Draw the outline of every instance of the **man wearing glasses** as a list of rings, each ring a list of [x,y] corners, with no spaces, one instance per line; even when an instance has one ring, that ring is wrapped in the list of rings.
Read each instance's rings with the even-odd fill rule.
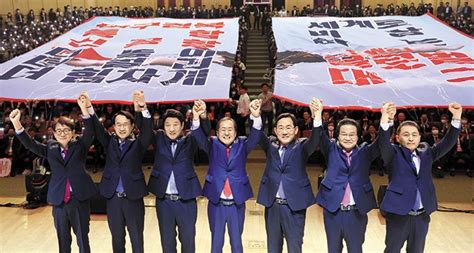
[[[74,128],[74,124],[72,120],[66,117],[60,117],[53,125],[55,140],[49,140],[46,144],[42,144],[34,140],[27,134],[20,121],[21,115],[20,111],[16,109],[10,113],[10,119],[13,124],[19,139],[25,147],[37,155],[47,159],[50,165],[52,173],[47,196],[47,201],[53,205],[53,212],[54,224],[56,229],[60,252],[71,252],[71,227],[76,235],[76,239],[80,253],[90,252],[90,248],[88,236],[89,231],[90,211],[90,203],[89,199],[96,194],[96,188],[91,178],[85,170],[85,164],[88,150],[92,144],[94,133],[94,127],[86,107],[86,97],[83,92],[79,97],[77,101],[84,117],[84,123],[85,129],[82,137],[75,138]]]

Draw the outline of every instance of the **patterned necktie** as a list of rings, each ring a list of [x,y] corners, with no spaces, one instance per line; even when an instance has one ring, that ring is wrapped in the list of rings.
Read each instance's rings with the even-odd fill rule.
[[[69,179],[67,177],[66,181],[65,192],[63,200],[66,204],[70,201],[71,197],[71,188]],[[66,148],[62,150],[61,155],[63,159],[63,161],[66,157],[68,149]]]
[[[227,177],[225,182],[224,189],[224,196],[229,197],[233,194],[232,193],[230,186],[230,183],[228,178]],[[230,156],[230,151],[232,150],[228,147],[227,149],[226,147],[226,153],[228,159]]]
[[[286,146],[281,146],[280,149],[280,153],[281,151],[280,156],[281,164],[283,164],[285,152],[286,152],[287,148]]]
[[[349,183],[347,183],[345,191],[342,202],[343,207],[344,206],[348,206],[350,203],[351,188]],[[351,165],[351,153],[348,153],[344,152],[347,157],[347,162],[350,167]]]
[[[171,141],[171,147],[172,155],[174,158],[176,150],[177,146],[177,141]]]
[[[412,209],[412,210],[416,211],[420,209],[421,207],[421,195],[418,188],[417,187],[416,196],[416,197],[414,205]],[[415,162],[415,160],[419,161],[419,157],[416,155],[412,153],[411,158],[412,158],[412,162],[415,167],[417,171],[417,175],[419,173],[418,168]]]

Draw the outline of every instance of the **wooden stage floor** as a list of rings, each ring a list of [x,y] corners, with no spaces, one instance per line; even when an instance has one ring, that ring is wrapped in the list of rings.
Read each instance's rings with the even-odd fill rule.
[[[57,241],[54,228],[50,205],[32,210],[4,207],[0,208],[0,252],[9,253],[58,252]],[[430,229],[425,250],[428,253],[434,252],[445,253],[450,252],[463,253],[474,252],[474,215],[462,213],[435,212],[431,217]],[[261,253],[266,252],[266,239],[263,212],[263,207],[255,203],[255,200],[248,200],[247,205],[246,217],[243,238],[244,252],[253,253]],[[326,241],[323,224],[322,209],[315,205],[308,209],[306,221],[303,252],[327,252]],[[364,252],[372,252],[379,253],[384,251],[385,221],[378,210],[373,210],[369,215],[369,220],[364,247]],[[92,251],[101,253],[112,252],[110,235],[105,215],[92,215],[89,235]],[[145,228],[145,252],[161,252],[160,239],[153,197],[147,197],[144,202],[151,207],[146,207]],[[198,214],[196,244],[196,252],[201,253],[210,252],[210,233],[207,218],[207,200],[201,197],[198,201]],[[472,203],[441,203],[441,205],[462,209],[473,209]],[[21,203],[25,198],[13,197],[0,197],[0,203]],[[223,252],[230,252],[230,245],[227,235]],[[79,252],[73,235],[72,252]],[[127,237],[127,252],[131,252],[130,242]]]

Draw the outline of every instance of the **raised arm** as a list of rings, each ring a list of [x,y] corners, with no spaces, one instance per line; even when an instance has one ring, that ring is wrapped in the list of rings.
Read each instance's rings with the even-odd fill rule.
[[[317,148],[317,147],[320,143],[322,128],[321,130],[322,120],[322,112],[323,106],[321,100],[317,99],[318,98],[313,98],[310,104],[310,108],[313,119],[313,127],[312,132],[310,138],[306,141],[304,142],[303,147],[303,151],[306,157],[309,157]]]
[[[93,113],[91,101],[87,93],[88,92],[82,92],[78,98],[77,99],[78,106],[79,106],[81,110],[84,123],[84,129],[83,134],[81,140],[84,145],[85,148],[87,152],[88,151],[90,146],[92,145],[94,137],[94,125],[91,116]]]
[[[151,116],[147,108],[145,100],[144,91],[135,91],[132,97],[136,114],[138,114],[137,116],[141,122],[141,124],[139,127],[140,132],[137,140],[143,150],[146,150],[152,141],[153,131],[153,123],[151,119]]]
[[[443,138],[438,144],[431,147],[432,152],[434,160],[437,160],[443,156],[451,150],[456,143],[458,137],[460,133],[460,123],[462,112],[462,106],[458,103],[451,103],[448,107],[449,111],[453,114],[452,118],[451,125],[446,134]]]
[[[246,153],[249,154],[256,146],[259,142],[261,138],[262,127],[261,112],[261,100],[259,99],[255,99],[249,105],[251,113],[251,118],[253,122],[253,124],[249,135],[246,141],[245,148],[246,146]]]
[[[47,155],[47,146],[38,142],[34,140],[27,134],[20,121],[21,117],[21,113],[17,108],[10,113],[9,117],[15,129],[17,137],[23,145],[37,155],[41,157],[46,157]]]
[[[200,115],[206,112],[206,105],[204,101],[200,100],[196,100],[192,109],[193,113],[193,123],[191,130],[192,130],[191,134],[195,139],[199,147],[202,149],[207,153],[209,153],[211,145],[210,139],[205,134],[203,129],[200,124]]]
[[[380,124],[379,134],[377,138],[378,140],[377,142],[381,152],[382,158],[385,164],[389,164],[392,160],[395,152],[395,150],[391,143],[390,144],[391,127],[393,123],[393,118],[396,113],[396,109],[395,104],[390,102],[384,104],[381,110],[382,115],[381,119]]]

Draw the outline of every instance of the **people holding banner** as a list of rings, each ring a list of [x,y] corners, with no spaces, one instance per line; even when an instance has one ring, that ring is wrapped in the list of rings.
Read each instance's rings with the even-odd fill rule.
[[[203,195],[209,199],[208,206],[208,217],[211,233],[211,253],[221,253],[224,242],[224,237],[227,224],[231,247],[233,253],[243,252],[241,234],[242,236],[245,214],[245,201],[254,196],[252,190],[246,170],[246,159],[251,150],[258,144],[262,127],[262,122],[260,116],[261,100],[255,100],[250,103],[251,118],[253,121],[253,126],[248,137],[243,136],[237,137],[237,126],[235,121],[231,118],[225,117],[219,120],[217,124],[217,137],[212,137],[208,138],[200,125],[199,116],[206,112],[206,105],[201,99],[194,102],[193,111],[193,121],[192,134],[201,148],[209,155],[209,168],[205,180],[203,191]]]
[[[53,125],[55,140],[50,140],[46,144],[42,144],[34,140],[27,134],[20,121],[21,114],[19,110],[15,109],[10,114],[10,118],[19,139],[24,146],[40,157],[46,158],[52,171],[46,200],[54,206],[52,211],[59,247],[59,252],[71,252],[71,226],[76,236],[76,240],[79,247],[79,252],[84,253],[90,252],[89,237],[88,238],[90,217],[90,198],[96,194],[97,190],[91,178],[86,171],[85,166],[88,149],[92,145],[94,129],[92,118],[83,119],[85,128],[82,137],[75,137],[73,121],[67,117],[61,116]],[[77,100],[79,106],[84,116],[88,117],[88,113],[86,107],[86,98],[87,94],[82,93]]]
[[[182,113],[177,110],[172,109],[168,109],[163,116],[164,130],[159,130],[153,133],[153,144],[155,152],[154,166],[148,184],[149,191],[156,195],[156,209],[158,220],[160,233],[162,252],[177,252],[176,229],[178,230],[182,253],[191,253],[195,252],[195,240],[196,230],[195,226],[197,219],[197,208],[196,199],[202,192],[200,183],[193,166],[194,155],[198,148],[195,138],[192,134],[183,135],[184,125],[184,117]],[[210,122],[204,118],[200,124],[208,136],[210,130]],[[142,118],[141,114],[137,114],[137,126]],[[207,116],[203,112],[201,118]]]
[[[289,113],[282,113],[277,117],[274,130],[276,136],[267,137],[263,131],[260,140],[260,144],[265,151],[267,158],[265,169],[261,182],[257,202],[265,206],[265,219],[267,238],[268,252],[282,252],[283,242],[283,238],[286,238],[288,253],[302,252],[302,248],[306,213],[306,209],[315,203],[315,199],[306,170],[306,163],[309,156],[314,152],[319,141],[320,135],[314,128],[310,138],[297,138],[299,130],[295,116]],[[317,99],[313,98],[310,105],[311,112],[315,122],[321,122],[322,103]]]
[[[132,250],[135,253],[144,252],[144,242],[143,238],[144,222],[144,206],[143,197],[149,194],[148,192],[142,169],[142,160],[145,152],[149,146],[152,135],[152,123],[151,116],[146,106],[145,99],[143,91],[136,91],[133,95],[133,102],[136,116],[126,111],[121,111],[115,114],[112,119],[114,124],[114,134],[109,134],[93,111],[91,106],[89,113],[93,119],[96,137],[106,150],[107,156],[103,175],[99,186],[100,192],[107,200],[107,216],[109,228],[112,236],[113,253],[121,253],[125,252],[125,228],[127,228],[131,240]],[[140,133],[137,138],[133,133],[135,117],[140,117],[136,114],[142,114],[143,121],[140,127]]]
[[[390,143],[391,127],[396,110],[394,103],[385,103],[382,109],[382,114],[389,116],[382,117],[379,144],[383,160],[389,169],[389,184],[380,208],[386,212],[386,224],[385,253],[399,252],[407,240],[407,253],[424,252],[425,241],[430,221],[430,214],[437,210],[437,203],[436,194],[431,174],[432,163],[448,153],[454,146],[460,133],[460,123],[462,111],[462,106],[457,103],[449,104],[448,109],[453,115],[450,128],[445,136],[437,145],[431,146],[426,143],[420,143],[421,134],[418,124],[412,121],[405,121],[399,125],[396,131],[396,138],[400,146]]]
[[[324,208],[323,213],[328,249],[330,253],[342,252],[343,248],[343,239],[346,243],[348,253],[362,252],[362,246],[365,240],[365,234],[368,221],[367,213],[377,207],[373,187],[369,179],[371,163],[380,155],[378,142],[380,138],[376,138],[370,144],[365,142],[359,146],[357,145],[359,137],[360,127],[357,121],[347,118],[342,120],[337,124],[336,131],[337,140],[329,138],[327,134],[321,134],[320,149],[327,162],[326,177],[321,181],[321,186],[316,198],[317,203]],[[315,131],[323,132],[320,121]],[[388,113],[382,110],[382,120],[388,117]]]

